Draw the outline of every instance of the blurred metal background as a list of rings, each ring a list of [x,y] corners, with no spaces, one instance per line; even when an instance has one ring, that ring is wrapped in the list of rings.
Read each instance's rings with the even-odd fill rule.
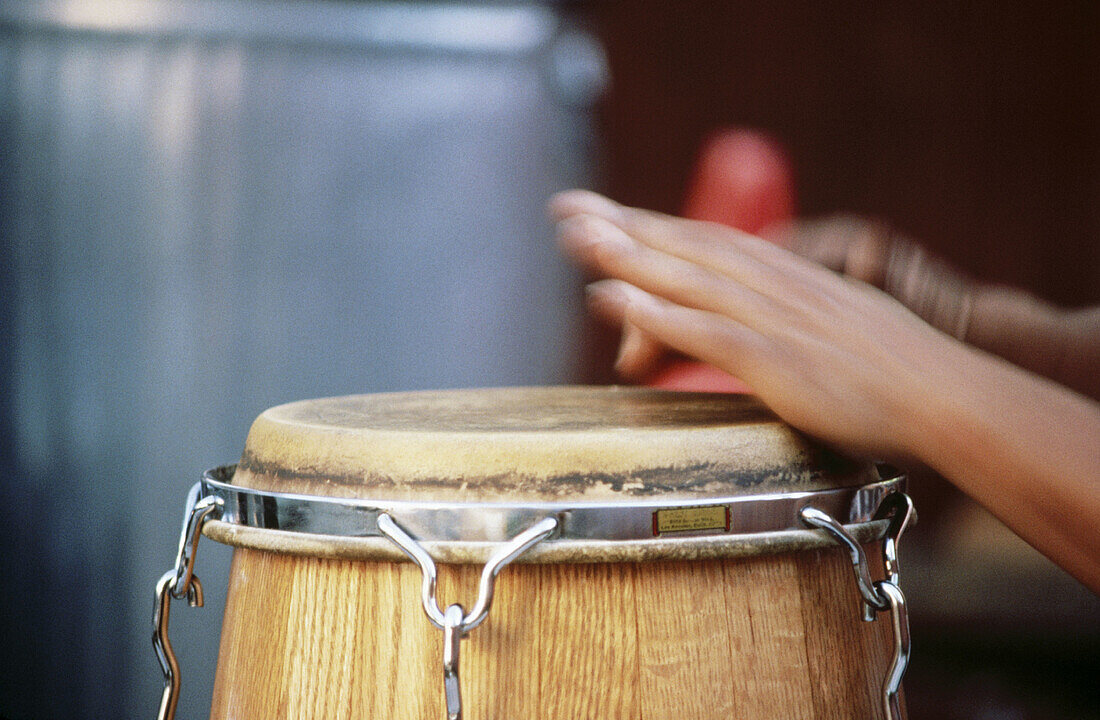
[[[607,77],[599,44],[570,24],[556,4],[491,4],[178,1],[122,2],[73,1],[0,4],[0,320],[3,329],[0,497],[0,717],[152,717],[162,684],[149,639],[153,582],[172,560],[185,491],[203,469],[236,459],[254,415],[275,403],[324,395],[433,387],[562,382],[575,373],[579,281],[557,256],[541,206],[552,191],[592,181],[591,107]],[[198,570],[206,585],[207,609],[177,607],[171,623],[185,678],[180,717],[204,717],[209,703],[229,552],[207,541],[200,546]]]

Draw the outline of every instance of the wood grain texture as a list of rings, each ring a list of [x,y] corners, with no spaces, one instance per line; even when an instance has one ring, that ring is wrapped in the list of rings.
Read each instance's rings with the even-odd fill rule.
[[[862,623],[850,566],[840,550],[741,559],[651,563],[513,565],[502,571],[491,616],[462,642],[461,677],[468,720],[535,718],[559,720],[601,718],[629,720],[747,718],[882,718],[877,695],[892,640],[887,622]],[[442,634],[425,618],[419,602],[420,572],[409,563],[376,563],[299,557],[239,549],[234,559],[211,715],[212,720],[387,718],[435,720],[443,716],[441,677]],[[479,567],[440,566],[439,602],[474,604]]]
[[[674,717],[687,718],[730,717],[735,695],[731,691],[733,671],[730,641],[726,625],[727,611],[724,594],[714,590],[722,586],[722,567],[719,563],[703,562],[666,563],[639,566],[637,597],[639,661],[639,688],[644,699],[641,705],[641,716],[646,720]]]
[[[589,565],[539,565],[539,605],[544,623],[540,628],[539,671],[536,676],[541,706],[531,717],[551,717],[569,720],[600,717],[637,719],[639,663],[635,585],[638,566],[629,564],[593,564]],[[508,691],[525,692],[520,687]]]
[[[723,594],[727,604],[727,620],[735,670],[732,680],[737,705],[733,717],[758,718],[816,718],[808,668],[806,628],[802,613],[803,600],[799,585],[800,564],[796,558],[783,556],[756,563],[726,563]]]

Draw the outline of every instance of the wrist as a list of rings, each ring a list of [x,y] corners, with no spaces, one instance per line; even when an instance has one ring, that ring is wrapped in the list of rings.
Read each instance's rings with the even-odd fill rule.
[[[1065,349],[1065,313],[1029,294],[1015,289],[993,286],[981,286],[973,292],[971,302],[971,315],[965,341],[1020,366],[1048,377],[1058,362],[1058,357]]]
[[[910,419],[903,434],[905,453],[919,463],[933,469],[946,477],[950,476],[949,467],[955,465],[955,458],[963,449],[961,436],[970,422],[965,405],[958,402],[958,387],[941,373],[928,373],[910,395]]]
[[[1037,488],[1024,485],[1010,489],[996,478],[1035,471],[1036,447],[1068,457],[1079,453],[1069,448],[1060,448],[1072,433],[1062,424],[1071,424],[1077,429],[1095,425],[1096,404],[1063,386],[980,350],[958,344],[951,353],[946,353],[935,371],[927,374],[935,383],[925,382],[924,401],[916,404],[909,439],[914,456],[991,509],[1004,499],[1004,494],[1031,495]]]
[[[910,453],[918,460],[969,492],[964,479],[977,458],[996,450],[995,423],[990,423],[991,418],[1003,418],[1012,412],[1013,398],[1018,391],[1014,386],[1023,372],[998,358],[958,342],[946,339],[935,363],[922,374],[920,383],[912,393],[913,418],[905,435]]]

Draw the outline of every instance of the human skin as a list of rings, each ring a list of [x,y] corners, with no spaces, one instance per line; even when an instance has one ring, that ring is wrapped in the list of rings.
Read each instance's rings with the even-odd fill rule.
[[[968,343],[1097,400],[1100,396],[1100,308],[1062,309],[1018,289],[981,283],[951,266],[887,224],[850,215],[837,215],[773,229],[787,247],[836,271],[883,289],[931,325]]]
[[[557,196],[549,203],[563,251],[602,279],[588,286],[591,310],[614,323],[631,326],[648,339],[708,362],[744,380],[781,418],[810,435],[851,454],[879,459],[915,460],[931,467],[987,508],[1015,532],[1093,590],[1100,594],[1100,404],[1066,387],[960,341],[930,325],[885,292],[760,239],[720,225],[690,221],[622,206],[590,192],[572,191]]]

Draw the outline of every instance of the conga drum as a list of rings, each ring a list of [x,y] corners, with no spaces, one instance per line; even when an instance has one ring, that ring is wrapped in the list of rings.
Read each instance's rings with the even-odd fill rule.
[[[181,677],[168,641],[168,610],[173,596],[201,603],[201,586],[192,571],[200,534],[234,547],[210,718],[217,720],[304,718],[484,719],[901,718],[898,684],[908,656],[908,627],[898,581],[896,542],[912,510],[898,471],[841,457],[791,430],[754,397],[621,388],[553,387],[376,394],[295,402],[267,410],[253,423],[239,464],[209,471],[191,493],[176,565],[158,584],[154,640],[167,679],[160,717],[173,715]]]

